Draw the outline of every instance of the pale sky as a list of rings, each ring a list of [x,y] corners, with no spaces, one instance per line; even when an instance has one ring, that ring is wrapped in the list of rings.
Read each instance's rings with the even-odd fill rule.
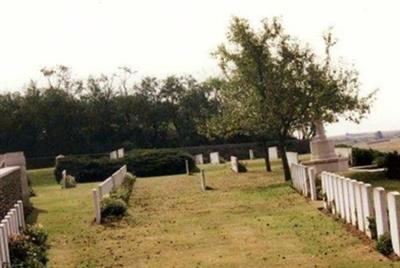
[[[359,71],[362,83],[362,93],[366,94],[376,88],[380,89],[370,115],[358,125],[342,122],[327,127],[328,135],[371,131],[400,129],[399,89],[400,34],[400,1],[352,1],[294,0],[290,1],[274,0],[118,0],[33,0],[19,1],[0,0],[0,91],[20,91],[30,78],[39,79],[41,67],[61,64],[69,66],[77,76],[85,76],[89,74],[110,73],[116,71],[118,66],[126,65],[137,71],[138,78],[147,75],[162,77],[171,74],[191,74],[200,79],[219,73],[216,61],[209,55],[224,39],[231,16],[240,16],[249,19],[254,26],[258,26],[259,21],[266,17],[280,16],[288,32],[303,42],[308,43],[320,53],[323,46],[321,36],[331,25],[339,42],[334,51],[334,56],[349,64],[354,64]]]

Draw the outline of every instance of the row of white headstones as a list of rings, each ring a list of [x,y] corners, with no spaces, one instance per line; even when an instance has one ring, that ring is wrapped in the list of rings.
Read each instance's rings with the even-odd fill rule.
[[[324,172],[321,176],[323,184],[323,188],[326,195],[326,206],[332,213],[337,215],[344,219],[371,237],[368,218],[375,219],[377,235],[378,238],[388,231],[391,237],[393,249],[396,254],[400,256],[400,193],[396,191],[392,191],[387,193],[383,187],[373,187],[369,184],[343,177],[336,174]]]
[[[221,162],[221,158],[219,154],[219,152],[211,152],[210,155],[210,163],[213,164],[220,164]],[[286,154],[288,159],[289,165],[292,163],[298,163],[298,153],[294,152],[287,152]],[[278,158],[278,152],[277,147],[270,147],[268,148],[269,154],[269,159],[272,160],[277,160]],[[204,159],[203,154],[197,154],[193,157],[195,158],[195,163],[198,164],[204,164]],[[249,159],[255,159],[254,152],[251,148],[249,151]],[[232,162],[232,157],[231,160]]]

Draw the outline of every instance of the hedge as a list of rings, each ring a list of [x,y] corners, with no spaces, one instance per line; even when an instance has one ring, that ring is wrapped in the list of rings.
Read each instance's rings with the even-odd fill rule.
[[[145,177],[186,173],[185,160],[189,160],[189,165],[190,171],[195,171],[196,167],[193,159],[190,154],[180,150],[172,149],[147,149],[145,150],[136,150],[128,152],[124,158],[120,159],[111,160],[107,158],[97,158],[68,156],[59,160],[54,172],[58,182],[62,179],[62,170],[67,170],[67,174],[74,176],[77,182],[85,182],[102,181],[111,175],[123,165],[126,164],[129,171],[139,177]]]
[[[352,160],[353,166],[357,166],[372,165],[375,159],[379,157],[385,156],[385,153],[370,149],[352,148]]]

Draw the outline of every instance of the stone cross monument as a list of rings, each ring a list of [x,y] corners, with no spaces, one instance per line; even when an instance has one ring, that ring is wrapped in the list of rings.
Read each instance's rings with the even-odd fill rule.
[[[312,139],[310,143],[311,155],[311,160],[302,162],[302,164],[315,168],[317,173],[318,174],[324,171],[334,172],[339,171],[344,171],[348,170],[348,158],[339,157],[335,154],[333,142],[326,137],[325,130],[322,121],[319,120],[314,123],[316,128],[316,136]]]

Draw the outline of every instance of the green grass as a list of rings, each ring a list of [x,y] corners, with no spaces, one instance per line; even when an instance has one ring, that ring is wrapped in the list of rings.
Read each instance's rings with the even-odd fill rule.
[[[383,267],[400,266],[397,262],[393,263],[375,251],[372,244],[361,240],[346,231],[343,225],[317,210],[316,204],[305,199],[293,190],[282,178],[282,170],[279,162],[273,162],[273,172],[268,174],[264,170],[263,160],[247,161],[248,173],[233,174],[228,164],[212,166],[204,165],[207,185],[213,190],[200,192],[199,173],[190,176],[182,175],[141,179],[137,179],[130,203],[129,216],[120,222],[106,226],[93,225],[92,199],[91,190],[96,184],[79,184],[77,188],[62,190],[52,177],[52,169],[28,171],[38,197],[31,198],[37,210],[29,220],[43,223],[50,233],[49,267]]]

